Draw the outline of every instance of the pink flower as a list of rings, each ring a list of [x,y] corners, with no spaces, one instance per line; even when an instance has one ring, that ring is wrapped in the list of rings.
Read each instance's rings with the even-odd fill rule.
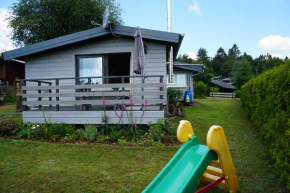
[[[122,106],[125,111],[126,107],[124,103],[123,101]]]
[[[123,117],[123,111],[121,111],[120,119],[124,118]]]
[[[122,112],[118,106],[118,108],[116,112],[115,110],[115,114],[118,118],[122,119],[123,117],[123,110]],[[120,116],[118,115],[117,111],[121,111]]]
[[[147,100],[145,100],[145,110],[147,107]]]
[[[129,95],[130,106],[134,105],[133,104],[132,97],[133,96]]]
[[[102,103],[105,108],[105,97],[103,95],[103,98]]]
[[[119,114],[118,116],[117,111],[115,111],[116,118],[117,117],[119,117]]]
[[[144,108],[142,111],[142,116],[143,118],[145,111],[144,113]]]

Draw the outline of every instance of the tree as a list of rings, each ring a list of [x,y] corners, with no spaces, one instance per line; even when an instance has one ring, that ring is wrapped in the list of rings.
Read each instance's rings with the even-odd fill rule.
[[[9,27],[13,28],[12,34],[12,38],[17,46],[23,46],[43,41],[57,37],[93,28],[91,21],[96,21],[94,22],[102,24],[102,17],[106,6],[110,6],[110,21],[113,23],[122,24],[121,13],[122,11],[119,4],[112,0],[83,0],[79,1],[75,0],[62,0],[58,1],[54,0],[22,0],[17,3],[14,3],[11,9],[11,15],[7,19],[9,22]]]
[[[197,60],[201,62],[203,62],[201,63],[208,67],[211,67],[210,63],[210,59],[208,55],[207,56],[207,52],[205,48],[200,48],[198,51],[197,56]]]
[[[214,58],[213,59],[212,64],[214,72],[216,75],[220,75],[221,74],[221,70],[222,66],[225,62],[227,58],[227,54],[226,53],[222,47],[220,47],[217,51],[217,52]]]
[[[289,59],[287,55],[284,60],[284,62],[288,61]]]
[[[191,58],[186,54],[182,55],[181,55],[175,60],[177,61],[191,64],[195,62],[195,60]]]
[[[235,57],[233,58],[238,59],[239,58],[241,53],[237,45],[235,43],[230,50],[229,48],[228,55],[229,59],[231,57]]]
[[[283,63],[283,60],[279,58],[275,57],[274,58],[270,57],[269,57],[265,64],[266,69],[268,70],[280,65],[281,64]]]
[[[212,79],[214,76],[214,72],[212,68],[208,67],[205,66],[204,72],[201,74],[195,77],[194,78],[195,83],[197,81],[201,81],[205,83],[205,84],[209,84],[209,83]],[[201,63],[201,61],[198,62]]]
[[[240,89],[242,85],[249,81],[253,76],[251,69],[251,65],[250,64],[247,60],[248,59],[242,58],[244,59],[238,60],[235,63],[236,68],[237,68],[233,75],[234,77],[235,84],[238,89]]]
[[[237,59],[233,56],[229,58],[228,58],[225,63],[222,64],[221,71],[221,75],[222,75],[226,77],[230,77],[231,75],[232,70],[234,65],[234,63],[236,60]]]

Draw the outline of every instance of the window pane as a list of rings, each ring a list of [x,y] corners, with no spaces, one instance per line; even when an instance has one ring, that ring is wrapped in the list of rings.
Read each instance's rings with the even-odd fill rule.
[[[184,74],[176,74],[176,84],[179,85],[186,85],[186,75]]]
[[[102,76],[102,57],[87,57],[85,58],[79,58],[79,77],[87,77],[98,76]],[[97,84],[102,84],[102,78],[97,78],[99,79],[92,79],[92,83]],[[81,81],[81,83],[87,83],[87,79],[84,79],[79,81]]]

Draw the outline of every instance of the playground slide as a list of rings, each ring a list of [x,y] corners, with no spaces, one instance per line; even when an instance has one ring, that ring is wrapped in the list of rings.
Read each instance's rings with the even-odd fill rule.
[[[189,192],[193,192],[196,184],[209,164],[213,160],[217,160],[218,157],[215,151],[211,150],[206,146],[200,144],[198,139],[194,134],[192,140],[188,140],[179,150],[175,155],[163,169],[147,187],[142,193],[168,193]]]

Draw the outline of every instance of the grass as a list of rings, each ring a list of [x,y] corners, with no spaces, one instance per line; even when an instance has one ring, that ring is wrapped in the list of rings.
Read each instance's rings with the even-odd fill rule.
[[[149,148],[133,147],[120,147],[105,145],[83,145],[55,144],[43,142],[32,142],[0,139],[0,192],[141,192],[161,170],[177,151],[179,147],[153,147]],[[185,107],[186,113],[185,117],[169,120],[176,128],[180,119],[187,119],[192,123],[195,133],[204,145],[206,142],[206,135],[208,130],[211,125],[220,125],[224,128],[241,188],[241,192],[287,192],[279,184],[276,176],[261,156],[263,150],[263,146],[253,132],[253,128],[247,119],[242,109],[240,100],[225,100],[197,99],[204,106],[198,107]],[[208,192],[219,192],[224,193],[229,191],[222,188],[216,187]],[[3,112],[1,106],[0,108],[0,116]]]
[[[206,144],[206,138],[208,129],[213,125],[219,125],[223,127],[236,171],[242,192],[286,192],[286,190],[279,186],[277,177],[266,162],[261,156],[264,146],[257,136],[255,135],[253,127],[247,118],[242,108],[241,100],[221,99],[197,99],[196,101],[202,104],[204,106],[196,107],[185,107],[186,113],[184,117],[175,119],[171,121],[176,128],[179,123],[179,120],[185,119],[191,122],[195,133],[202,144]],[[223,192],[222,190],[214,189],[208,192]]]
[[[21,113],[16,112],[16,104],[14,103],[6,103],[2,106],[0,106],[0,118],[3,118],[16,120],[20,120],[22,117],[21,118]]]

